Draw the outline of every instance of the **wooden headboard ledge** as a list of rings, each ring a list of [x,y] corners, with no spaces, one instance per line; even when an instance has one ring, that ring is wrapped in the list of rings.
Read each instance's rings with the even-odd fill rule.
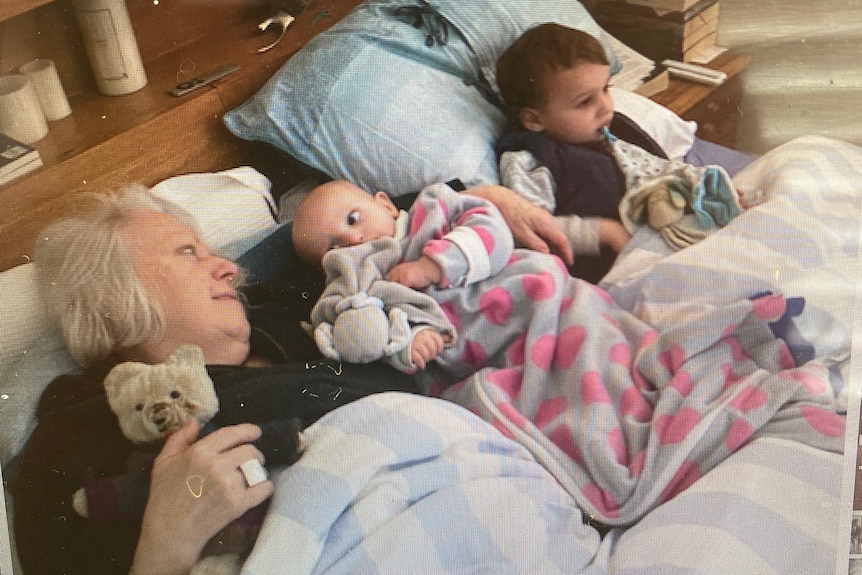
[[[0,271],[31,261],[35,237],[51,222],[78,209],[81,192],[107,193],[132,182],[152,185],[163,179],[186,173],[216,171],[254,163],[261,146],[235,138],[222,124],[222,115],[250,97],[292,55],[316,35],[344,17],[361,0],[330,0],[313,2],[310,9],[298,14],[278,46],[262,54],[256,51],[277,38],[276,30],[259,31],[258,24],[271,15],[265,0],[219,3],[203,8],[198,0],[178,0],[160,3],[128,3],[148,78],[147,87],[125,96],[104,96],[98,93],[93,82],[81,84],[63,76],[63,68],[90,74],[73,14],[54,2],[0,23],[0,38],[17,49],[0,51],[0,71],[9,71],[33,56],[57,58],[59,69],[63,53],[78,51],[77,59],[67,60],[60,73],[74,110],[69,117],[49,124],[49,134],[35,144],[46,166],[0,189]],[[206,87],[179,98],[167,93],[178,82],[228,64],[240,65],[240,70]],[[42,34],[30,34],[38,21]],[[45,34],[46,21],[56,34]],[[14,34],[22,34],[18,41],[7,42]],[[69,45],[60,45],[64,38]]]

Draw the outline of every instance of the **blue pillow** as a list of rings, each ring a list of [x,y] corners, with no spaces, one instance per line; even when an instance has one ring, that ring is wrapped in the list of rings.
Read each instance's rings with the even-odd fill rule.
[[[428,4],[456,26],[476,55],[482,73],[496,92],[496,62],[505,50],[529,28],[545,22],[554,22],[589,33],[601,42],[609,59],[612,74],[616,74],[621,67],[610,44],[608,35],[595,21],[582,4],[575,0],[510,0],[506,1],[426,0]]]
[[[494,87],[492,69],[500,53],[523,31],[541,21],[554,20],[597,34],[603,34],[581,4],[572,0],[559,0],[551,2],[485,0],[469,2],[446,1],[366,0],[331,28],[315,37],[289,60],[253,97],[225,115],[225,125],[239,138],[266,142],[284,151],[302,163],[333,178],[350,180],[368,191],[383,190],[394,196],[418,191],[428,184],[457,178],[469,186],[500,181],[493,145],[505,126],[504,116],[494,103],[493,92],[482,80],[483,74]]]

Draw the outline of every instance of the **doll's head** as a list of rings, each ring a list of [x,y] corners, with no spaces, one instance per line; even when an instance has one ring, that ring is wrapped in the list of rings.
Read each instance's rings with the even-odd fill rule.
[[[319,266],[326,252],[335,248],[361,244],[382,237],[393,237],[396,232],[396,220],[400,212],[385,192],[370,194],[348,181],[331,181],[314,188],[299,204],[292,226],[292,240],[298,255],[308,263]]]

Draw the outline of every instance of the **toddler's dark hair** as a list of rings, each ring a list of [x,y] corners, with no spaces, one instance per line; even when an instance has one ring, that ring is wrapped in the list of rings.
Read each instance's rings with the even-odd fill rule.
[[[545,87],[548,76],[557,71],[573,67],[579,61],[609,65],[609,61],[602,45],[596,38],[585,32],[555,23],[544,23],[527,30],[502,54],[497,63],[497,82],[503,99],[506,116],[513,125],[520,125],[519,114],[524,107],[537,108],[543,104],[547,96]]]

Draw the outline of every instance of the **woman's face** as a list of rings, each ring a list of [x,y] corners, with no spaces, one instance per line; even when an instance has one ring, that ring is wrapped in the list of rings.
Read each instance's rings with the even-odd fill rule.
[[[248,358],[250,327],[243,307],[232,284],[233,279],[239,268],[230,261],[213,255],[192,230],[178,219],[167,214],[149,211],[141,211],[133,214],[121,228],[120,237],[129,250],[135,269],[148,295],[162,308],[166,325],[165,337],[159,341],[145,343],[128,351],[139,360],[152,363],[163,362],[179,345],[192,344],[202,347],[208,364],[240,365]]]

